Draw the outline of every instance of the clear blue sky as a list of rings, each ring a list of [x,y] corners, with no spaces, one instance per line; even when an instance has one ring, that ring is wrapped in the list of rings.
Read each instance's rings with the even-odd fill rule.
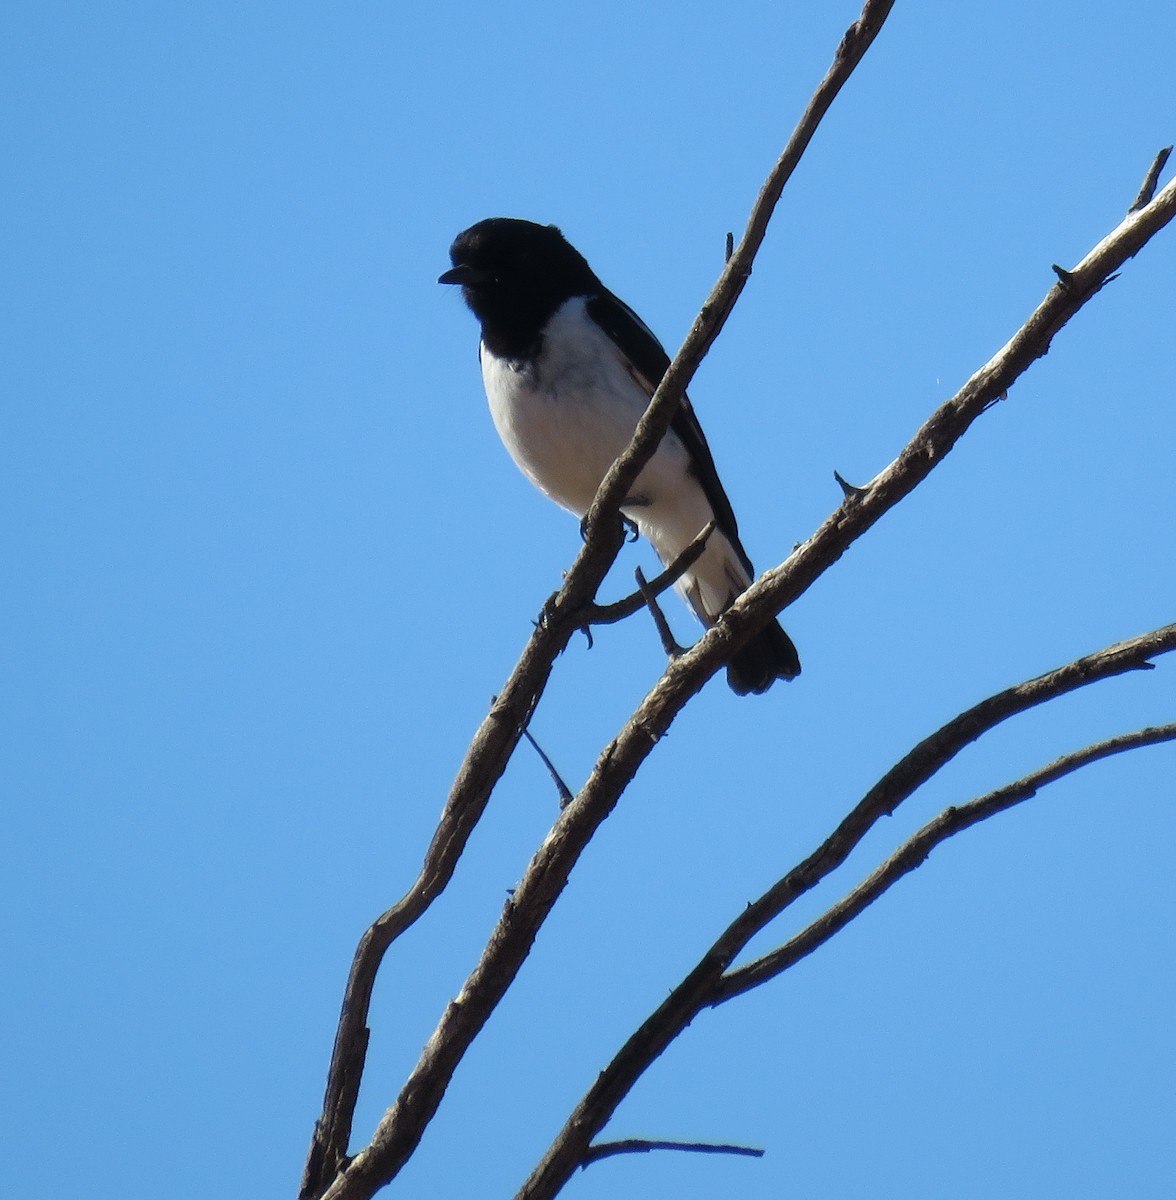
[[[576,522],[532,492],[496,441],[480,388],[474,320],[436,280],[455,232],[489,214],[555,221],[673,349],[716,277],[724,248],[858,6],[854,3],[617,4],[40,3],[10,12],[0,45],[5,185],[2,386],[3,722],[4,1194],[29,1198],[292,1197],[321,1093],[345,972],[361,929],[410,883],[465,745],[579,543]],[[682,718],[582,861],[514,990],[462,1067],[399,1193],[437,1198],[510,1195],[600,1067],[741,905],[812,848],[878,775],[925,734],[985,694],[1173,618],[1176,228],[1167,230],[1090,306],[932,478],[787,613],[806,673],[763,698],[736,699],[718,679]],[[647,1156],[602,1162],[571,1182],[567,1197],[1169,1197],[1176,1168],[1174,747],[1099,765],[944,847],[838,940],[777,983],[696,1022],[620,1109],[611,1135],[741,1141],[766,1147],[763,1161]],[[776,563],[838,503],[832,470],[862,482],[888,463],[923,418],[1009,337],[1054,280],[1120,220],[1156,150],[1176,139],[1172,3],[900,4],[788,189],[744,300],[691,391],[755,561]],[[469,966],[556,809],[543,769],[524,747],[508,771],[449,893],[390,957],[375,1000],[373,1049],[356,1132],[367,1136]],[[1096,738],[1176,717],[1173,661],[1029,714],[969,750],[802,910],[811,916],[932,814]],[[573,784],[662,668],[650,623],[641,617],[565,653],[532,728]],[[618,595],[649,552],[630,547],[607,588]],[[682,640],[696,633],[680,605],[670,612]]]

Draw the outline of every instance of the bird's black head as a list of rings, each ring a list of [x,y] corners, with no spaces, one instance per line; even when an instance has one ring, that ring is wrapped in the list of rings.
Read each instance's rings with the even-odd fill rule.
[[[439,277],[440,283],[461,285],[465,300],[482,324],[484,341],[492,351],[510,357],[522,357],[533,349],[547,320],[568,298],[600,292],[603,287],[585,260],[554,225],[546,226],[514,218],[491,218],[475,224],[458,235],[449,250],[453,268]]]

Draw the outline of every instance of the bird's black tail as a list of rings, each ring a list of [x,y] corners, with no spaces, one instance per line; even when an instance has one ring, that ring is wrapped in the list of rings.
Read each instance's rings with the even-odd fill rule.
[[[790,680],[800,675],[801,667],[797,651],[790,638],[777,621],[773,620],[733,657],[727,668],[728,683],[735,693],[740,695],[764,693],[778,677]]]

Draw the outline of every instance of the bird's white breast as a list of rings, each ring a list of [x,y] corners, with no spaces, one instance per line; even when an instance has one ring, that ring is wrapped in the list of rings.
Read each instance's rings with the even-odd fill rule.
[[[515,361],[498,357],[481,346],[482,373],[492,416],[503,443],[522,472],[545,494],[580,517],[585,515],[607,470],[626,447],[650,397],[612,340],[588,315],[582,297],[566,301],[546,327],[540,352],[534,360]],[[699,480],[690,470],[689,456],[677,436],[670,431],[639,476],[622,511],[636,522],[665,564],[673,560],[714,516]],[[703,621],[709,623],[750,580],[723,534],[715,532],[699,562],[677,584]]]
[[[497,357],[482,346],[481,357],[483,378],[493,420],[501,438],[517,465],[542,492],[579,516],[584,516],[606,471],[628,443],[649,397],[634,379],[613,342],[588,316],[582,297],[566,301],[546,327],[538,358],[521,362]],[[671,433],[643,474],[633,492],[664,490],[664,485],[679,481],[688,464],[685,450]]]

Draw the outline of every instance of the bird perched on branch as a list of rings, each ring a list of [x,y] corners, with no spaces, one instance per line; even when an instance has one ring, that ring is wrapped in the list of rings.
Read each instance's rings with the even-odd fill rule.
[[[637,315],[602,284],[584,258],[555,227],[507,217],[480,221],[457,236],[449,252],[453,266],[438,281],[461,286],[465,300],[481,323],[480,361],[491,414],[502,441],[522,472],[547,496],[583,519],[606,472],[628,443],[670,361],[663,347]],[[736,519],[717,474],[709,447],[688,399],[683,396],[667,434],[631,489],[620,511],[651,543],[663,565],[671,564],[711,520],[715,526],[702,554],[674,585],[704,625],[711,627],[754,578],[754,569],[739,540]],[[733,657],[727,669],[730,686],[738,694],[761,693],[777,678],[792,679],[801,672],[796,648],[778,622],[772,621]]]

